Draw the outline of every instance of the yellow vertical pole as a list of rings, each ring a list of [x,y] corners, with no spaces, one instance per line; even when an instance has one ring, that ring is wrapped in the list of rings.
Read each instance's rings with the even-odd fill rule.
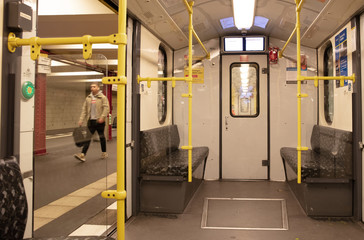
[[[193,29],[192,20],[193,20],[192,16],[193,12],[192,7],[194,3],[192,0],[189,4],[191,8],[191,11],[189,11],[189,51],[188,55],[189,55],[188,61],[189,69],[188,68],[189,76],[188,86],[189,92],[189,110],[188,129],[188,159],[188,182],[192,182],[192,47]]]
[[[117,192],[125,191],[125,137],[125,107],[125,84],[117,84],[117,104],[118,108],[117,115],[117,177]],[[117,239],[121,240],[125,240],[125,199],[117,199]],[[118,30],[118,34],[126,34],[126,18],[127,0],[119,0]],[[125,51],[126,49],[125,44],[118,44],[118,63],[117,72],[118,76],[125,76],[125,58],[126,54]]]
[[[299,185],[301,182],[301,129],[301,78],[300,80],[301,74],[301,65],[300,46],[301,42],[300,35],[300,12],[299,5],[302,0],[295,0],[296,2],[296,19],[297,47],[297,132],[298,130],[297,138],[298,136],[297,145],[297,155],[298,153],[297,162],[297,181]]]

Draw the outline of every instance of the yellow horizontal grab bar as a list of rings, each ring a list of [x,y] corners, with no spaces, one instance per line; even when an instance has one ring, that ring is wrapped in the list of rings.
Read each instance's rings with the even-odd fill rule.
[[[107,191],[103,191],[101,194],[103,198],[107,198],[112,199],[122,200],[126,199],[126,192],[125,190],[121,191],[113,190],[105,190]]]
[[[354,84],[355,82],[355,74],[352,74],[352,76],[317,76],[313,76],[309,77],[301,76],[300,75],[299,80],[314,80],[314,86],[317,87],[318,87],[318,81],[321,80],[340,80],[340,86],[343,87],[344,85],[344,80],[352,80]]]
[[[9,33],[8,43],[9,41],[10,46],[15,47],[17,47],[26,45],[30,45],[33,40],[33,44],[44,45],[51,45],[74,44],[81,44],[86,40],[91,44],[103,43],[118,44],[127,44],[127,36],[126,34],[122,34],[116,33],[118,34],[112,34],[108,36],[94,36],[86,35],[82,37],[76,37],[54,38],[41,38],[35,37],[27,39],[22,39],[15,37],[15,34],[11,35],[11,37]]]
[[[145,78],[141,78],[138,74],[137,79],[138,84],[143,81],[146,81],[147,83],[148,88],[152,87],[151,86],[151,82],[154,81],[171,81],[172,83],[172,87],[173,89],[176,85],[175,81],[187,81],[191,78],[185,77],[174,77],[156,78],[151,78],[149,77]]]
[[[305,77],[307,76],[302,76],[301,75],[300,80],[353,80],[351,81],[355,82],[355,74],[351,75],[353,76],[311,76]]]
[[[181,149],[186,150],[192,150],[193,148],[193,146],[182,146]]]
[[[192,98],[192,93],[186,93],[188,94],[183,94],[180,96],[187,98]]]
[[[297,96],[299,98],[309,97],[308,96],[308,94],[298,93]]]
[[[308,149],[308,147],[301,147],[303,146],[295,148],[299,151],[307,151]]]
[[[122,84],[126,85],[127,84],[127,80],[126,76],[117,76],[113,77],[103,77],[102,79],[102,83],[105,84]]]
[[[188,79],[188,77],[175,77],[159,78],[154,78],[146,77],[148,78],[143,78],[138,75],[137,79],[138,83],[142,82],[143,81],[187,81]]]
[[[31,59],[35,60],[39,57],[42,44],[43,45],[53,45],[76,44],[83,44],[83,58],[87,59],[91,58],[92,54],[92,44],[97,43],[123,44],[126,45],[127,41],[127,36],[125,33],[121,33],[112,34],[108,36],[102,36],[94,37],[89,35],[85,35],[82,37],[53,38],[44,38],[34,37],[27,39],[23,39],[19,38],[13,33],[9,33],[8,38],[8,50],[11,52],[15,52],[16,48],[21,46],[25,46],[29,45],[31,53]]]

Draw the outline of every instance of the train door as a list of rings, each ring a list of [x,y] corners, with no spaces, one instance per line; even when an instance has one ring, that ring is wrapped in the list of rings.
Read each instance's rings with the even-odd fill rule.
[[[267,179],[268,173],[267,164],[268,166],[268,93],[267,70],[267,55],[223,55],[222,58],[222,125],[222,179],[228,179],[245,180],[252,179]]]

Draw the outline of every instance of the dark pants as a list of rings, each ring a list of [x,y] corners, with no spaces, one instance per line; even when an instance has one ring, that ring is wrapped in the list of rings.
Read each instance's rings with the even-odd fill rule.
[[[101,123],[101,124],[96,121],[98,120],[89,120],[87,124],[89,130],[87,133],[87,142],[85,142],[83,147],[82,152],[83,153],[86,155],[88,149],[91,141],[92,136],[97,130],[100,139],[101,147],[102,152],[106,152],[106,139],[104,135],[105,123],[106,122]]]

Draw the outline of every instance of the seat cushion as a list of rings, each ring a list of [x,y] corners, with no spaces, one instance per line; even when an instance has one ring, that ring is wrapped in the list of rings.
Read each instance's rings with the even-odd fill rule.
[[[167,155],[162,157],[158,156],[152,156],[142,159],[141,164],[141,173],[143,174],[165,176],[182,176],[186,177],[188,174],[188,150],[179,149]],[[192,150],[192,172],[207,158],[209,151],[208,147],[194,147]]]
[[[318,162],[317,163],[317,158],[314,157],[315,153],[311,150],[307,150],[309,151],[301,151],[301,176],[302,178],[311,177],[320,177],[321,172],[320,171],[320,166]],[[292,168],[296,173],[297,171],[297,152],[296,148],[283,147],[282,149],[281,147],[280,153],[282,158],[288,166]]]
[[[5,159],[7,160],[0,159],[0,227],[0,239],[23,239],[23,235],[24,233],[27,220],[27,212],[28,214],[27,202],[22,176],[17,160],[14,158],[10,159]]]
[[[347,172],[347,167],[335,158],[333,158],[329,155],[325,154],[320,154],[311,150],[307,151],[301,151],[301,175],[302,179],[307,177],[314,178],[352,178],[351,174]],[[291,148],[285,147],[280,150],[282,159],[295,171],[297,171],[297,152],[296,148]]]

